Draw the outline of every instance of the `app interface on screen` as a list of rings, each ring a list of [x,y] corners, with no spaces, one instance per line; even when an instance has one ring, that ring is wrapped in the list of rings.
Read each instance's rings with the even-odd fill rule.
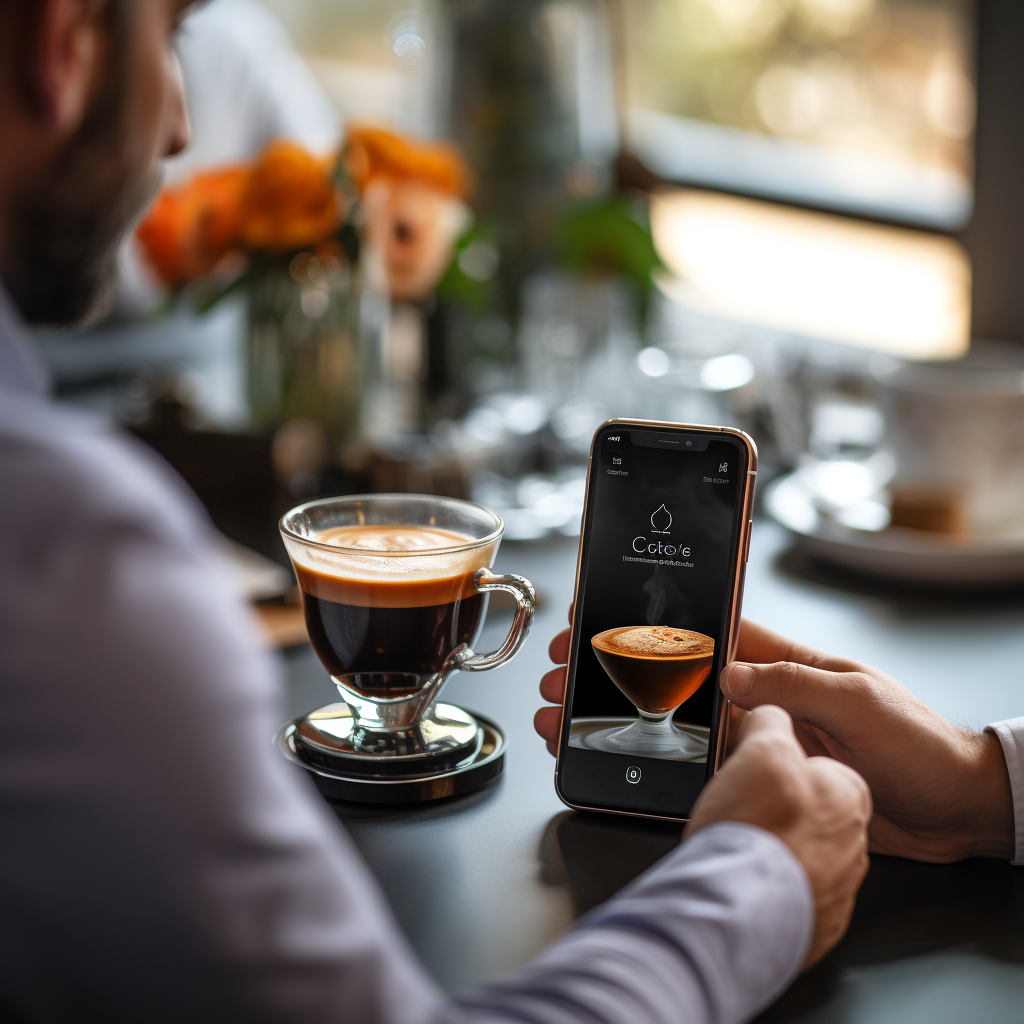
[[[726,634],[732,556],[746,472],[745,452],[736,441],[699,435],[612,431],[603,435],[596,449],[589,542],[582,586],[581,622],[564,782],[571,788],[600,777],[613,781],[621,806],[672,804],[662,809],[683,814],[702,783],[708,754],[718,667]],[[686,437],[705,450],[685,450]],[[664,438],[679,438],[678,446],[664,443]]]

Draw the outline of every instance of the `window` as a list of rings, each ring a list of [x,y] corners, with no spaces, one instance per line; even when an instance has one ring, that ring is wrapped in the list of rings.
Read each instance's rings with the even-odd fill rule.
[[[975,105],[972,61],[974,12],[968,0],[621,0],[627,122],[633,150],[664,178],[946,230],[960,229],[972,211],[972,154]]]

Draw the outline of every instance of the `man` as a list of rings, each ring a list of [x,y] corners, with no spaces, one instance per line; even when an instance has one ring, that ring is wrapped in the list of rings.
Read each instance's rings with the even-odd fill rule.
[[[870,797],[860,776],[834,759],[806,757],[783,711],[759,707],[747,720],[730,763],[704,793],[682,846],[514,977],[451,1001],[417,965],[353,845],[314,789],[273,751],[277,680],[247,612],[221,585],[203,513],[167,468],[103,424],[56,408],[45,398],[45,381],[24,339],[22,321],[69,323],[88,315],[108,289],[117,241],[154,188],[157,160],[185,147],[188,127],[171,35],[187,4],[177,0],[0,0],[0,796],[0,1020],[165,1020],[417,1022],[737,1022],[753,1015],[842,935],[865,870]]]

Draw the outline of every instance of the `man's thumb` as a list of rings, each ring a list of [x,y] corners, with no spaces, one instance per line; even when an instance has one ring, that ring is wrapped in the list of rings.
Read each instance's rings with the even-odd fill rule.
[[[748,708],[746,701],[750,695],[756,680],[756,672],[752,666],[737,662],[724,666],[720,674],[720,685],[723,693],[734,703]]]
[[[850,689],[850,680],[846,674],[831,672],[791,662],[778,662],[770,664],[733,663],[723,669],[720,678],[721,690],[733,703],[747,710],[766,704],[778,705],[795,719],[828,728],[834,719],[841,719]]]

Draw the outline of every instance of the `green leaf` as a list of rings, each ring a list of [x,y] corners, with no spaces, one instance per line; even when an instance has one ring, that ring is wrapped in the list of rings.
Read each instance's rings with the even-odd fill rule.
[[[483,281],[472,278],[463,272],[459,263],[459,257],[472,245],[477,242],[486,242],[494,245],[493,234],[487,225],[475,222],[459,239],[455,247],[453,258],[435,291],[437,297],[456,301],[477,312],[483,312],[492,308],[496,298],[496,282],[501,273],[500,265],[494,277]]]
[[[580,274],[621,276],[633,283],[637,290],[641,315],[645,316],[653,281],[653,272],[665,267],[655,248],[645,210],[628,196],[612,195],[579,204],[568,210],[562,224],[559,240],[559,252],[563,265],[572,272]]]

